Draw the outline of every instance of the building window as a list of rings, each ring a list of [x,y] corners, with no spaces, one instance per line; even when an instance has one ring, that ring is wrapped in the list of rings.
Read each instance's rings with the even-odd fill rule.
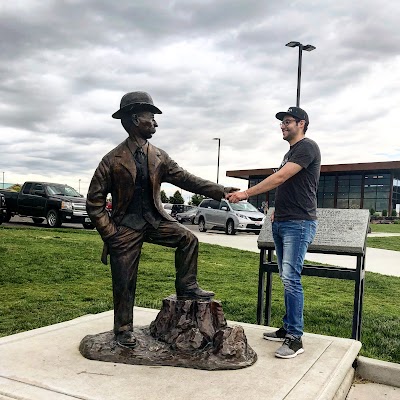
[[[320,208],[334,208],[334,198],[336,181],[336,177],[333,175],[324,175],[319,177],[320,178],[317,196],[318,206]]]
[[[343,175],[338,177],[337,205],[337,208],[344,208],[359,209],[361,206],[361,193],[362,175]]]
[[[369,174],[364,176],[364,195],[363,208],[368,209],[373,209],[376,211],[382,212],[384,210],[389,210],[390,188],[391,178],[390,174]]]
[[[249,200],[249,202],[257,208],[257,209],[262,210],[266,204],[268,193],[263,193],[256,196],[252,196]],[[263,178],[251,178],[249,181],[249,188],[256,185],[257,184],[264,180]],[[269,206],[271,206],[270,203]]]
[[[400,205],[400,179],[396,178],[394,178],[393,181],[393,186],[392,205],[392,210],[396,210],[399,209]]]

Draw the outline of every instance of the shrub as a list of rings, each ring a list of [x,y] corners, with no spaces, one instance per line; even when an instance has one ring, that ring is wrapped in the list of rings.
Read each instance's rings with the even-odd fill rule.
[[[392,216],[396,217],[397,215],[397,214],[396,210],[392,210],[391,215]]]
[[[388,213],[388,211],[387,210],[383,210],[382,212],[382,216],[386,217]]]
[[[375,213],[375,212],[374,208],[370,208],[370,214],[372,217]]]

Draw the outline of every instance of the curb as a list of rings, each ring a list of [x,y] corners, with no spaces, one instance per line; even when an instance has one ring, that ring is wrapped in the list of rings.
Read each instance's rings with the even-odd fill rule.
[[[400,364],[392,363],[384,361],[369,358],[361,356],[357,356],[357,363],[356,372],[358,376],[362,378],[373,382],[395,387],[400,387]]]

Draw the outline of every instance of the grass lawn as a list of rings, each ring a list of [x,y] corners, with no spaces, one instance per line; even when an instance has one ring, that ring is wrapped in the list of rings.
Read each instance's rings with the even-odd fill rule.
[[[400,236],[390,236],[386,237],[371,237],[367,238],[367,247],[377,248],[395,251],[400,251]]]
[[[400,224],[370,224],[371,230],[374,234],[376,232],[393,233],[399,233],[400,235]]]
[[[389,236],[387,237],[371,237],[367,238],[367,246],[369,247],[378,248],[396,251],[400,251],[400,236]],[[400,234],[400,224],[370,224],[371,230],[374,233],[396,233]]]
[[[0,306],[0,337],[71,319],[89,313],[97,313],[112,309],[111,278],[109,268],[100,263],[102,243],[97,233],[82,230],[44,229],[33,229],[0,227],[0,283],[2,299]],[[251,323],[256,323],[256,309],[259,254],[201,243],[199,261],[199,281],[204,288],[214,290],[217,298],[222,301],[226,318]],[[367,272],[363,314],[362,347],[361,354],[370,357],[400,363],[400,278],[386,276]],[[350,337],[353,305],[354,282],[313,277],[303,277],[305,296],[305,331],[342,337]],[[138,306],[158,309],[161,305],[161,299],[174,292],[174,250],[146,243],[143,248],[139,272],[136,302]],[[276,276],[273,290],[272,325],[279,328],[284,311],[282,286]]]

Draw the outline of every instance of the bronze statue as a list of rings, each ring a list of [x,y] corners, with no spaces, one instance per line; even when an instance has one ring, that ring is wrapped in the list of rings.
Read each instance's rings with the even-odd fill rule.
[[[162,150],[147,142],[156,131],[157,125],[153,115],[162,113],[153,103],[152,99],[148,93],[138,91],[125,94],[121,99],[120,109],[111,116],[120,120],[129,137],[103,157],[92,178],[87,197],[87,211],[104,242],[102,262],[107,265],[107,256],[110,255],[112,277],[114,308],[114,332],[117,343],[122,346],[133,347],[137,344],[133,332],[133,309],[139,260],[143,241],[175,248],[175,263],[176,273],[175,288],[178,299],[210,300],[214,293],[200,288],[197,281],[198,240],[192,232],[180,224],[165,212],[161,202],[160,189],[162,182],[168,182],[190,192],[201,194],[219,200],[233,190],[193,175],[183,169]],[[106,198],[109,192],[112,196],[112,212],[110,216],[106,209]]]

